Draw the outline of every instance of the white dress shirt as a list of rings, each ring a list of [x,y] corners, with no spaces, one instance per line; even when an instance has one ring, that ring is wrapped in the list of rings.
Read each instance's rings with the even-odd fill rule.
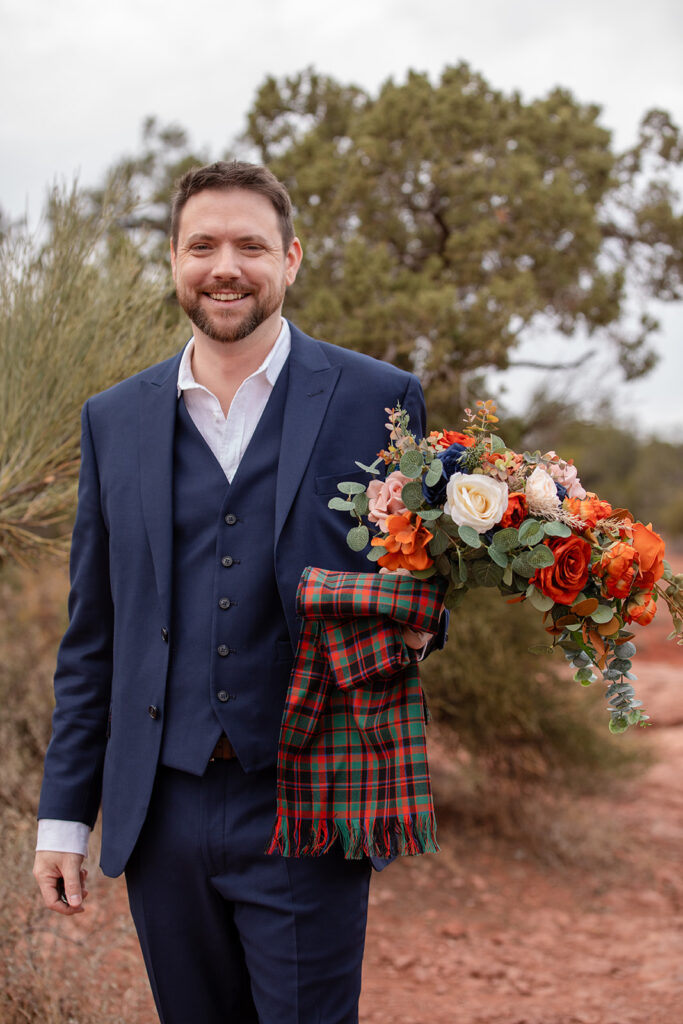
[[[195,338],[190,339],[181,358],[177,381],[178,397],[182,396],[191,418],[230,481],[235,473],[258,424],[274,386],[290,352],[291,338],[289,324],[283,319],[281,330],[273,346],[260,366],[241,383],[232,401],[227,416],[223,414],[219,400],[209,389],[195,381],[191,365]],[[36,849],[87,855],[90,827],[84,823],[54,819],[39,819]]]

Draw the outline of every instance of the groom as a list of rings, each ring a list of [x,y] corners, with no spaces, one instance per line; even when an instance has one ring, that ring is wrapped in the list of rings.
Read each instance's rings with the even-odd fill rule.
[[[417,433],[424,433],[424,404],[418,380],[386,364],[310,338],[280,316],[286,289],[294,283],[302,258],[286,190],[266,168],[237,162],[192,169],[179,182],[172,209],[171,263],[178,299],[193,325],[194,335],[182,353],[90,399],[83,410],[81,480],[71,559],[70,624],[60,649],[55,681],[56,703],[39,810],[39,838],[34,871],[47,907],[64,914],[82,913],[86,889],[82,863],[90,830],[102,805],[102,869],[111,877],[126,872],[130,903],[160,1017],[164,1024],[281,1024],[350,1024],[357,1021],[370,866],[367,861],[345,861],[339,851],[303,859],[263,856],[275,815],[275,771],[279,727],[298,633],[294,594],[304,566],[367,571],[367,561],[346,547],[347,518],[327,509],[339,479],[354,479],[354,459],[370,463],[387,442],[385,408],[401,403]],[[425,638],[406,638],[415,647]]]

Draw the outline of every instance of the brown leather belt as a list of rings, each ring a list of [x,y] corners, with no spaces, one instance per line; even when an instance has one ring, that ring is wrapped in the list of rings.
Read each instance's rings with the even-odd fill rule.
[[[227,736],[223,735],[219,738],[210,758],[210,762],[217,760],[229,760],[236,757],[235,751]]]

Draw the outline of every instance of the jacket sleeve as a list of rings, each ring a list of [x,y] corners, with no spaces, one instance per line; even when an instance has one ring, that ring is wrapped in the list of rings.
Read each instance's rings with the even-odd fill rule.
[[[70,570],[69,625],[60,647],[54,683],[55,699],[51,740],[47,751],[38,817],[76,821],[93,826],[99,807],[111,688],[113,636],[113,607],[109,578],[109,539],[100,504],[100,482],[90,423],[89,406],[86,402],[82,415],[81,456],[77,511],[72,540]]]

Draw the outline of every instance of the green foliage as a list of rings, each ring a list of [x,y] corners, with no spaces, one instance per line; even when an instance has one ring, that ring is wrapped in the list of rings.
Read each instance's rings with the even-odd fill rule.
[[[647,317],[634,337],[625,327],[624,302],[627,279],[636,277],[643,293],[666,299],[680,297],[683,262],[683,219],[674,211],[677,198],[666,175],[681,159],[680,133],[664,113],[645,115],[638,144],[622,156],[612,150],[610,133],[598,124],[599,106],[579,103],[568,91],[557,88],[544,98],[525,103],[519,95],[499,92],[465,64],[446,68],[435,85],[426,75],[410,72],[402,85],[388,80],[375,97],[310,70],[279,81],[269,77],[256,95],[245,138],[290,188],[307,256],[288,309],[310,332],[419,371],[427,388],[430,411],[445,415],[461,392],[461,375],[485,367],[505,368],[521,331],[533,320],[570,335],[578,328],[610,338],[627,377],[647,371],[654,359],[645,341],[655,322]]]
[[[468,593],[467,600],[451,615],[448,647],[422,664],[421,673],[433,715],[453,730],[460,745],[482,763],[494,765],[500,772],[517,777],[527,774],[530,764],[541,779],[553,778],[565,784],[584,782],[597,771],[622,769],[633,757],[625,747],[617,749],[606,735],[607,714],[602,722],[597,705],[604,704],[602,687],[593,694],[584,693],[562,670],[562,659],[528,651],[531,646],[545,652],[551,650],[536,612],[523,605],[509,605],[491,589]]]
[[[44,241],[21,232],[11,232],[0,245],[0,405],[3,411],[0,423],[0,562],[9,557],[23,561],[37,550],[58,548],[66,521],[73,509],[79,454],[79,411],[86,398],[175,350],[180,344],[179,317],[174,303],[169,305],[166,278],[148,270],[141,252],[125,236],[111,234],[112,217],[119,204],[116,195],[96,216],[86,212],[82,196],[74,189],[70,194],[53,192],[48,209],[48,231]]]

